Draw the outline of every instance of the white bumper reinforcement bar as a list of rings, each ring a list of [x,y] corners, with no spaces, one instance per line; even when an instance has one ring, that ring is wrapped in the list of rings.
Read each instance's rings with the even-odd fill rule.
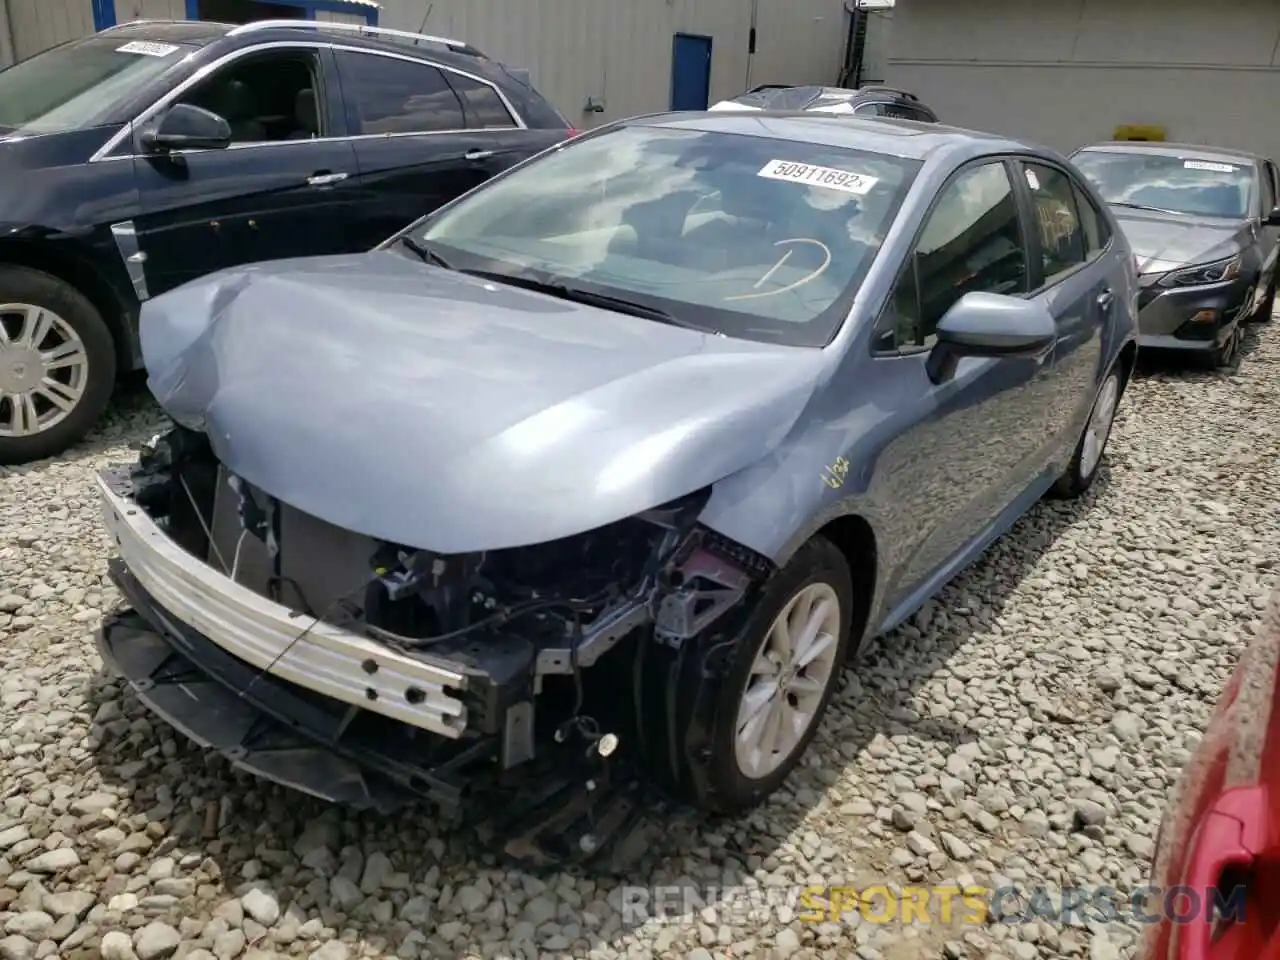
[[[166,614],[192,628],[232,656],[285,681],[451,739],[460,737],[466,726],[466,706],[449,691],[466,689],[468,678],[445,663],[409,657],[354,634],[277,604],[213,569],[175,544],[140,508],[111,489],[101,475],[96,479],[104,507],[105,524],[130,572]]]

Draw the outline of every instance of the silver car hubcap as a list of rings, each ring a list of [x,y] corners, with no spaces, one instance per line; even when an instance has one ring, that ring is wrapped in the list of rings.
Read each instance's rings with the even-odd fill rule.
[[[66,418],[81,400],[87,383],[89,368],[87,352],[84,343],[71,326],[54,312],[37,305],[0,303],[0,437],[26,437],[48,430]]]
[[[812,725],[835,670],[841,619],[840,602],[833,588],[824,582],[809,584],[796,593],[776,617],[756,655],[742,695],[736,719],[735,758],[741,773],[751,779],[760,779],[778,770],[792,755]]]
[[[1087,477],[1091,475],[1098,465],[1105,447],[1114,418],[1118,399],[1118,375],[1112,373],[1107,379],[1096,400],[1085,434],[1081,453],[1080,468],[1082,476]]]

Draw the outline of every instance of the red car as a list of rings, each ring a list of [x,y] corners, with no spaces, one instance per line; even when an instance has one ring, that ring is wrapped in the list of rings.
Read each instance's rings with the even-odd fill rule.
[[[1160,924],[1148,926],[1139,957],[1143,960],[1280,960],[1280,605],[1273,605],[1261,634],[1244,653],[1213,714],[1198,751],[1186,767],[1164,817],[1156,847],[1152,884],[1163,892],[1163,902],[1182,901],[1172,912],[1187,919],[1175,922],[1167,916]],[[1190,890],[1181,898],[1169,896],[1175,886]],[[1215,888],[1223,910],[1211,912]]]

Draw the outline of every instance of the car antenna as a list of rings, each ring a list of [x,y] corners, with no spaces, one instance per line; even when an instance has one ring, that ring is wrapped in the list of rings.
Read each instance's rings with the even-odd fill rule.
[[[417,33],[421,34],[425,29],[430,16],[434,8],[434,2],[429,4],[418,29]],[[416,40],[414,45],[417,45]]]

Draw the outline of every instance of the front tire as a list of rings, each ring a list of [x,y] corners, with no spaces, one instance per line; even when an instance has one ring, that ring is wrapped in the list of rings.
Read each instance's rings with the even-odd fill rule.
[[[1264,298],[1262,302],[1254,313],[1250,318],[1250,323],[1264,323],[1268,322],[1272,319],[1276,290],[1276,281],[1274,276],[1268,287]]]
[[[1067,469],[1054,484],[1052,492],[1057,498],[1072,499],[1080,497],[1092,486],[1098,472],[1111,431],[1122,388],[1122,375],[1118,362],[1108,373],[1097,395],[1084,429]]]
[[[98,311],[84,295],[57,277],[27,267],[0,265],[0,464],[18,464],[56,455],[82,438],[101,416],[110,398],[116,377],[116,355],[112,334]]]
[[[1228,369],[1232,367],[1238,356],[1240,344],[1243,338],[1243,329],[1238,322],[1224,341],[1203,355],[1201,361],[1204,367],[1209,370]]]
[[[848,563],[838,547],[818,536],[806,543],[766,587],[739,638],[716,707],[712,726],[705,804],[718,813],[739,813],[758,805],[781,786],[800,760],[812,740],[838,684],[848,648],[855,597]]]

